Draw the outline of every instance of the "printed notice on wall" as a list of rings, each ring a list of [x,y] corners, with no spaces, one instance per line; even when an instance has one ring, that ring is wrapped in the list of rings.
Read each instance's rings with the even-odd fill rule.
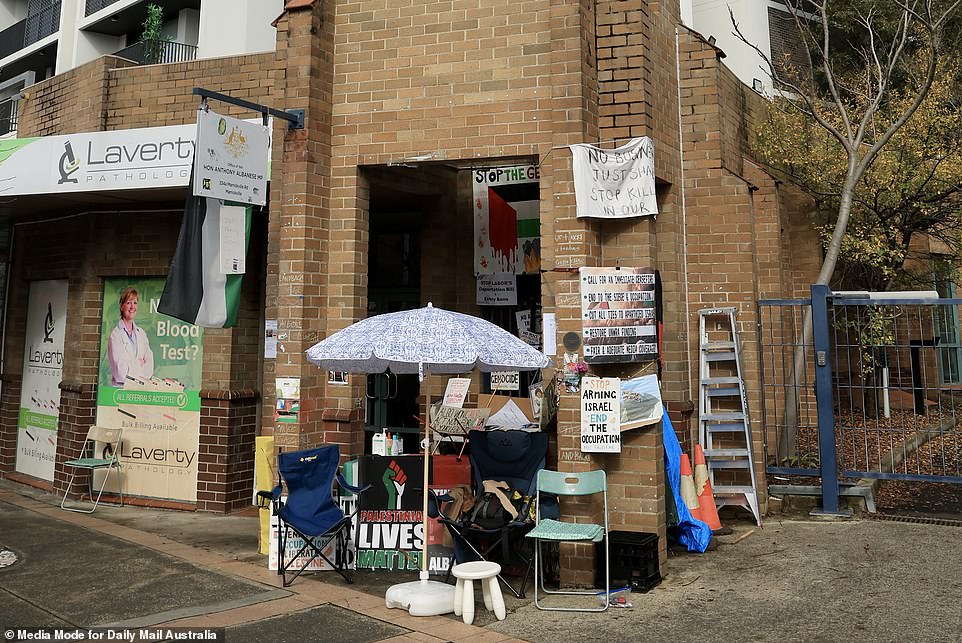
[[[239,206],[223,205],[219,213],[221,274],[244,274],[246,270],[247,207]]]
[[[510,274],[500,273],[488,275],[482,274],[477,276],[477,305],[505,306],[517,306],[517,293],[516,274]]]
[[[650,137],[639,137],[616,149],[606,150],[587,144],[571,145],[577,213],[578,218],[588,217],[613,219],[658,215],[655,187],[654,147]]]
[[[582,267],[580,271],[580,291],[582,303],[583,345],[585,361],[589,363],[623,363],[647,361],[658,358],[657,327],[655,304],[655,272],[648,268],[592,268]]]
[[[619,378],[606,378],[584,377],[581,384],[581,452],[610,453],[621,453],[620,424],[620,406],[621,386]]]

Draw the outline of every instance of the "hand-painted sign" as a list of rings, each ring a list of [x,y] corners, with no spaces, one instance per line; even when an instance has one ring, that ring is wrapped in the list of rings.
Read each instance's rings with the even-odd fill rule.
[[[654,162],[654,145],[649,137],[639,137],[616,149],[606,150],[587,144],[571,144],[576,200],[577,218],[589,217],[614,219],[657,215]]]
[[[517,166],[480,169],[472,171],[474,226],[474,274],[521,273],[536,274],[540,271],[540,210],[539,169],[537,165]]]
[[[621,453],[620,424],[620,399],[621,393],[620,380],[616,378],[584,377],[581,384],[581,450],[585,452],[606,453]]]

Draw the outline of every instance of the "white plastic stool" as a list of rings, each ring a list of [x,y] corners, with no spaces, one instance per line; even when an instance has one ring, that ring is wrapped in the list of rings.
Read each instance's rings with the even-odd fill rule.
[[[475,611],[474,586],[473,581],[477,580],[481,581],[482,590],[485,607],[494,612],[498,620],[504,620],[506,616],[506,608],[497,577],[501,570],[500,564],[484,561],[473,561],[455,565],[452,569],[452,574],[457,580],[454,601],[454,615],[461,615],[465,624],[472,624],[474,619]]]

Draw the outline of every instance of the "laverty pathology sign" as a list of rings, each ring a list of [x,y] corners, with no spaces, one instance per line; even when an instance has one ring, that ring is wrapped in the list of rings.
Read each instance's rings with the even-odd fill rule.
[[[33,138],[0,140],[0,198],[21,195],[179,187],[187,187],[194,156],[196,125],[184,125],[84,133]]]

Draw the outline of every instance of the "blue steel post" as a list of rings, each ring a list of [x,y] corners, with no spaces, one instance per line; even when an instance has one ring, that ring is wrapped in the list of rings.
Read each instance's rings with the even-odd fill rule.
[[[832,294],[831,289],[826,285],[813,284],[811,288],[811,300],[814,350],[815,354],[815,377],[818,429],[819,452],[822,498],[821,508],[813,511],[814,515],[841,516],[851,516],[851,509],[839,509],[839,489],[834,417],[834,408],[832,384],[831,353],[828,313],[828,299]]]

